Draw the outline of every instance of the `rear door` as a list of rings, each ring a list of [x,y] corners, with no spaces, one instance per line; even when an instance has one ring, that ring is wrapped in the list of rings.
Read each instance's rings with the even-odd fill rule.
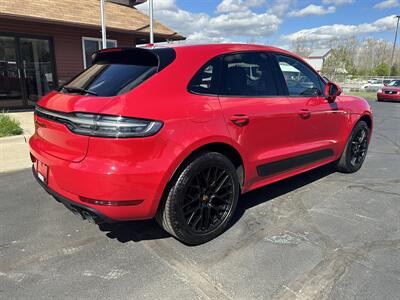
[[[250,185],[259,180],[276,174],[263,167],[269,163],[289,157],[293,151],[293,132],[295,124],[292,115],[290,101],[286,96],[279,95],[282,93],[277,87],[273,72],[269,64],[269,54],[261,52],[243,52],[225,55],[223,61],[220,96],[219,97],[223,113],[231,136],[240,147],[248,159],[248,168],[246,174]]]
[[[293,57],[281,54],[275,54],[276,61],[285,79],[283,84],[287,86],[288,99],[295,111],[294,120],[296,130],[293,131],[294,141],[294,156],[304,157],[305,160],[318,160],[331,158],[339,149],[339,141],[346,124],[346,118],[339,99],[332,101],[327,100],[324,94],[324,84],[322,79],[317,73],[304,63]],[[301,156],[308,153],[311,156]]]

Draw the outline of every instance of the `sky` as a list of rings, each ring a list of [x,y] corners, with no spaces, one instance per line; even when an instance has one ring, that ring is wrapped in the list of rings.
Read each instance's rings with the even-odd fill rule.
[[[186,37],[188,43],[248,42],[278,46],[284,48],[289,48],[293,40],[300,39],[322,43],[335,37],[342,38],[353,36],[360,38],[371,37],[393,41],[396,24],[395,14],[400,15],[400,0],[249,0],[154,0],[154,18]],[[148,4],[144,3],[137,8],[146,13],[148,12]]]

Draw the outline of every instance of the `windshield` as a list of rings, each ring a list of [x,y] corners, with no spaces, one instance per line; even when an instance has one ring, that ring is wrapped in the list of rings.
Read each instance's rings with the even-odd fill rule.
[[[400,80],[393,80],[395,81],[391,81],[388,85],[389,86],[397,86],[395,87],[400,86]]]
[[[124,64],[94,64],[65,85],[62,89],[63,92],[68,93],[73,93],[90,94],[100,96],[113,96],[125,93],[137,86],[155,73],[158,67],[154,66],[148,66]]]

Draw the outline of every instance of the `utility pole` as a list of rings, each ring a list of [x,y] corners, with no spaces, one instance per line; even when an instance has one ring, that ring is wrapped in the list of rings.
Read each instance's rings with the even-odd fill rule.
[[[101,24],[102,42],[102,49],[108,48],[107,47],[106,31],[105,18],[105,0],[100,0],[101,19]]]
[[[397,18],[397,25],[396,29],[394,42],[393,45],[391,60],[390,73],[388,74],[392,75],[392,71],[394,62],[394,57],[396,45],[397,39],[398,29],[399,25],[400,15],[398,15],[394,17]]]
[[[153,8],[153,0],[149,0],[149,10],[150,26],[150,44],[154,44],[154,29]]]

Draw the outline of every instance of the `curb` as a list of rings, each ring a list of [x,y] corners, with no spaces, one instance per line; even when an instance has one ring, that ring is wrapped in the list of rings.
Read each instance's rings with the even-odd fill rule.
[[[0,144],[3,144],[15,142],[20,140],[21,139],[26,143],[28,143],[28,139],[30,138],[30,135],[18,135],[14,136],[4,137],[0,138]]]

